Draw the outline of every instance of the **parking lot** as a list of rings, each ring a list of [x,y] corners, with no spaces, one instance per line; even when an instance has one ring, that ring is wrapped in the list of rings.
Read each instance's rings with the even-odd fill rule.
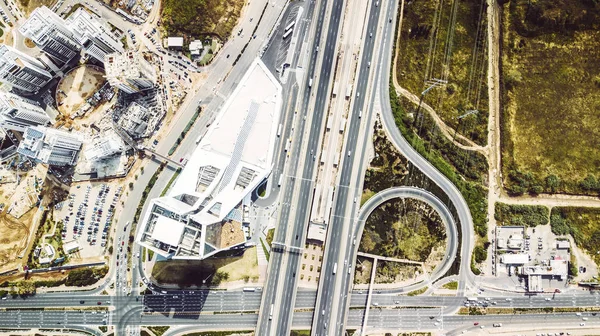
[[[85,258],[101,256],[104,252],[108,242],[114,211],[122,191],[122,187],[115,187],[105,183],[88,183],[75,184],[70,190],[70,194],[63,207],[59,216],[65,224],[62,233],[63,243],[77,241],[79,248],[78,254],[80,258]]]

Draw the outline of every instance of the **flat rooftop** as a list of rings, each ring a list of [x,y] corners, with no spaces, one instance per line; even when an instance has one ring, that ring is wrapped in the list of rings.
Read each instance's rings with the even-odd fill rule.
[[[199,213],[199,222],[208,223],[220,220],[231,210],[265,177],[270,173],[282,99],[280,85],[261,61],[257,60],[253,63],[212,124],[194,152],[190,156],[186,165],[169,194],[172,197],[183,194],[187,194],[199,197],[194,207],[204,204],[204,210]],[[201,217],[210,213],[218,218],[209,219]],[[220,211],[212,207],[219,203]]]
[[[240,204],[271,172],[282,100],[280,84],[258,58],[250,67],[215,119],[195,150],[187,158],[187,162],[167,196],[153,199],[144,217],[137,239],[140,244],[164,256],[179,259],[202,259],[221,251],[244,243],[248,238],[244,231]]]

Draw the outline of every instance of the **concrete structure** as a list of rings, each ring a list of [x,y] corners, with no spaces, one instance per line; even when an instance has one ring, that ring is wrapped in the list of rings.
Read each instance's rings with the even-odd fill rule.
[[[91,14],[83,8],[79,8],[65,20],[67,26],[73,33],[75,39],[83,48],[88,56],[92,57],[99,62],[104,62],[106,55],[117,52],[121,53],[125,51],[120,40],[111,31],[109,26],[103,21]]]
[[[567,240],[557,240],[556,243],[556,248],[559,249],[567,249],[567,251],[570,247],[570,242]]]
[[[51,80],[53,76],[47,71],[42,63],[35,59],[9,46],[4,45],[0,45],[0,82],[9,85],[13,88],[28,93],[36,93]]]
[[[77,41],[72,30],[66,25],[65,21],[46,6],[42,6],[35,9],[31,14],[29,18],[19,29],[20,33],[32,40],[35,44],[53,60],[62,66],[80,54],[81,46]]]
[[[132,102],[128,107],[126,111],[119,120],[119,124],[130,136],[134,138],[138,138],[142,136],[146,130],[148,126],[148,120],[150,111],[136,102]]]
[[[156,81],[156,72],[150,63],[144,59],[142,55],[137,54],[132,51],[129,51],[123,54],[110,54],[106,55],[104,61],[106,73],[106,77],[112,87],[116,87],[127,93],[133,93],[152,88]]]
[[[568,276],[568,261],[560,258],[556,258],[544,263],[547,265],[530,266],[526,266],[521,269],[521,275],[527,277],[528,291],[531,292],[544,292],[543,279],[564,281]]]
[[[27,127],[39,125],[46,125],[51,119],[42,107],[37,102],[9,93],[0,91],[0,127],[6,130],[12,130],[20,132],[24,132]]]
[[[122,140],[116,137],[97,137],[90,143],[86,147],[84,151],[85,158],[89,161],[97,161],[111,157],[122,152],[126,147]]]
[[[25,130],[24,137],[18,148],[18,153],[29,157],[39,162],[54,165],[62,166],[75,164],[82,141],[78,135],[60,130],[39,126],[30,127]]]
[[[190,158],[168,196],[152,200],[143,218],[137,238],[138,243],[165,257],[181,259],[204,259],[220,251],[245,244],[248,238],[242,223],[242,201],[270,174],[281,105],[281,86],[261,61],[257,60],[249,69],[218,115]]]
[[[180,50],[183,48],[183,44],[184,42],[183,37],[168,37],[167,40],[167,48],[171,49]]]

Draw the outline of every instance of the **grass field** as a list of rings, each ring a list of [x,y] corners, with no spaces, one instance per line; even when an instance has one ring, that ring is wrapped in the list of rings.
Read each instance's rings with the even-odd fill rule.
[[[504,175],[508,177],[505,184],[509,192],[514,194],[548,192],[589,193],[581,184],[588,175],[600,176],[600,62],[600,5],[584,0],[539,0],[532,3],[525,0],[516,0],[504,4],[502,59],[502,97],[503,113],[502,158]]]
[[[182,287],[207,285],[211,284],[216,285],[222,282],[242,280],[254,282],[258,280],[258,266],[256,254],[256,246],[248,249],[240,256],[214,257],[199,261],[176,260],[162,261],[157,262],[152,270],[152,275],[159,283],[172,284],[176,284]],[[206,279],[206,283],[202,282]]]
[[[390,257],[423,262],[429,257],[433,249],[444,243],[446,238],[445,229],[439,215],[428,204],[412,199],[395,199],[384,203],[374,210],[366,221],[363,235],[360,244],[359,251]]]
[[[553,207],[551,212],[550,223],[553,233],[560,235],[564,235],[568,234],[572,235],[577,245],[581,248],[588,252],[597,265],[600,265],[600,224],[600,208],[557,207]]]
[[[169,36],[180,35],[191,38],[198,38],[202,36],[213,35],[217,36],[222,40],[227,40],[231,34],[233,29],[237,23],[243,7],[246,2],[245,0],[166,0],[162,2],[161,13],[161,21]]]
[[[444,121],[455,129],[458,125],[457,117],[469,110],[477,109],[480,113],[464,119],[464,125],[461,125],[460,132],[483,146],[487,141],[487,125],[488,107],[487,87],[486,8],[485,1],[480,0],[450,1],[445,2],[428,0],[405,3],[399,47],[399,57],[396,65],[397,69],[398,83],[417,96],[430,85],[424,81],[435,78],[446,79],[448,83],[447,87],[433,89],[426,95],[424,101],[433,107]],[[456,19],[453,26],[451,24],[452,18]],[[438,8],[439,3],[443,4]]]

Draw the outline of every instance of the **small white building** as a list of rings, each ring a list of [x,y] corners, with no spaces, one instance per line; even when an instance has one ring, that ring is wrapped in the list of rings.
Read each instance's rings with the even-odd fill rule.
[[[79,243],[75,240],[68,242],[63,244],[63,249],[67,254],[75,252],[79,250],[80,248]]]
[[[180,50],[184,47],[183,46],[184,41],[183,37],[168,37],[167,40],[167,48],[171,49]]]
[[[520,253],[518,254],[505,254],[501,256],[501,262],[507,265],[523,265],[528,263],[529,261],[529,255]]]
[[[199,57],[203,48],[203,45],[201,40],[194,40],[189,44],[189,48],[191,56],[194,57]]]
[[[570,242],[567,240],[557,240],[556,243],[556,248],[559,249],[567,249],[567,251],[570,247]]]

